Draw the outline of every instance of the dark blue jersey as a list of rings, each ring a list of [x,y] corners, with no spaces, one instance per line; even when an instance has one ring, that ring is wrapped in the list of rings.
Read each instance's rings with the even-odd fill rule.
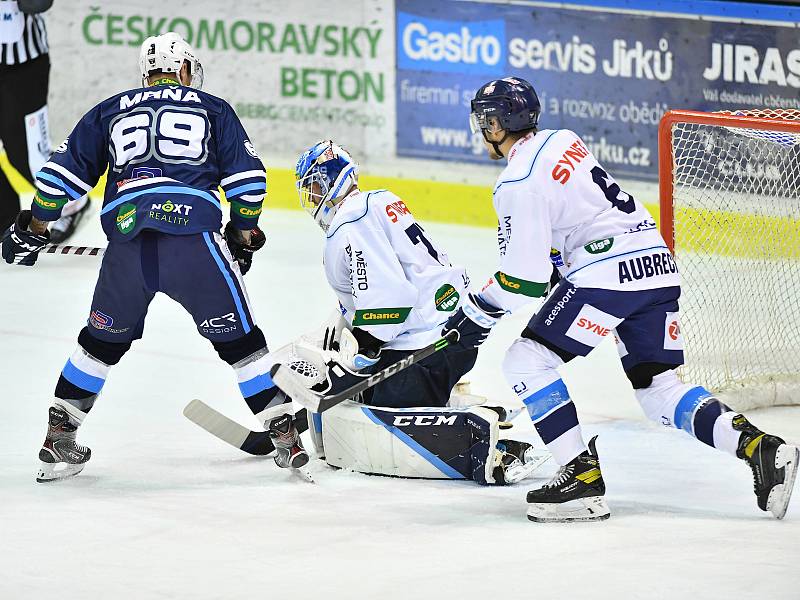
[[[107,180],[101,214],[103,228],[110,241],[129,239],[145,228],[173,234],[187,234],[221,230],[220,186],[231,203],[230,219],[238,229],[252,229],[257,223],[266,189],[266,176],[264,167],[237,116],[227,102],[204,92],[179,85],[165,84],[122,92],[98,104],[81,119],[67,139],[54,152],[50,160],[36,175],[36,193],[32,206],[33,216],[45,222],[58,219],[64,205],[83,196],[93,188],[107,168]]]

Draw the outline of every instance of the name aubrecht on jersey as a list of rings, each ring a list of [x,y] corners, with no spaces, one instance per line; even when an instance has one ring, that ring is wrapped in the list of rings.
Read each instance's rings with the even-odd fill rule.
[[[641,256],[622,261],[618,264],[619,272],[619,283],[624,283],[651,277],[662,275],[673,274],[678,272],[677,266],[672,256],[669,252],[660,252],[649,255]]]

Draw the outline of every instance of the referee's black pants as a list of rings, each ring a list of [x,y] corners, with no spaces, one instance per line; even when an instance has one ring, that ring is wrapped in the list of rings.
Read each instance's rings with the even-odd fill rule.
[[[48,53],[19,65],[0,65],[0,139],[10,164],[26,179],[33,185],[35,174],[30,172],[25,121],[25,116],[37,111],[47,104],[50,63]],[[20,198],[11,185],[6,174],[0,168],[0,233],[11,225],[20,209]]]

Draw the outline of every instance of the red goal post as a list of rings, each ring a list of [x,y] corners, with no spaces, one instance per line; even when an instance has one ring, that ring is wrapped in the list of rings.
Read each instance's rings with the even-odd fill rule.
[[[691,123],[702,125],[760,131],[774,131],[794,134],[800,137],[800,109],[765,109],[761,110],[707,112],[684,110],[671,110],[664,114],[659,124],[658,135],[658,156],[660,223],[660,231],[670,249],[674,250],[674,212],[673,208],[674,180],[674,169],[672,135],[673,127],[680,123]]]
[[[659,164],[660,232],[675,255],[682,277],[681,321],[686,349],[686,365],[680,370],[685,381],[706,386],[738,409],[800,402],[800,109],[760,109],[713,112],[674,110],[666,113],[659,124]]]

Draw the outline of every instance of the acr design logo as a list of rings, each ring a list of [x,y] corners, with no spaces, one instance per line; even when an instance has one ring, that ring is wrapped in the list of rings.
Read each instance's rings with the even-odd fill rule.
[[[234,313],[229,313],[218,317],[206,318],[201,324],[200,327],[218,329],[227,327],[231,324],[236,324],[237,322]]]
[[[429,18],[402,12],[397,12],[397,67],[403,69],[467,73],[500,74],[506,69],[506,35],[504,20],[478,21],[448,21]]]

